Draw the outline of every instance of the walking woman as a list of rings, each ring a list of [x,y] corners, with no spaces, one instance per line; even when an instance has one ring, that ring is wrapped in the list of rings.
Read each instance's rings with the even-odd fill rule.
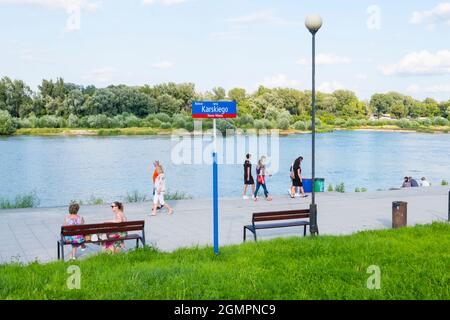
[[[266,157],[262,156],[258,163],[257,168],[256,166],[257,180],[256,189],[254,193],[254,201],[257,201],[257,195],[260,187],[262,187],[267,201],[272,201],[272,197],[269,194],[266,184],[266,173],[268,173],[266,170]],[[271,176],[271,174],[268,175]]]
[[[157,168],[157,171],[158,175],[155,181],[155,194],[153,199],[153,203],[152,216],[156,216],[156,212],[158,203],[163,207],[167,209],[170,216],[173,212],[173,210],[166,202],[165,204],[164,195],[166,190],[165,177],[164,171],[162,166],[160,164]]]
[[[295,198],[296,194],[296,189],[299,188],[302,196],[304,198],[308,196],[305,194],[303,186],[303,181],[301,172],[302,172],[301,168],[301,164],[304,158],[300,156],[295,160],[293,165],[292,168],[293,175],[292,180],[292,185],[290,194],[291,198]]]
[[[125,245],[123,240],[116,240],[118,239],[122,239],[127,236],[127,232],[118,232],[116,233],[111,233],[107,235],[109,241],[104,243],[104,249],[109,252],[113,253],[117,253],[124,249]],[[120,223],[128,221],[124,214],[124,208],[122,203],[116,201],[111,204],[111,208],[113,212],[114,216],[113,220],[108,222],[115,223]]]
[[[252,167],[251,160],[251,155],[247,153],[246,158],[246,159],[244,163],[244,182],[243,199],[245,200],[249,199],[247,195],[247,187],[250,185],[252,189],[252,197],[254,197],[255,189],[255,184],[254,179],[251,172]]]

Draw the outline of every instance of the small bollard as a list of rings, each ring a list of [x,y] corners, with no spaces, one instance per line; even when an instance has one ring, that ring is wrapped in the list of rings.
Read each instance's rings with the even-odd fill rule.
[[[395,229],[408,226],[407,225],[407,203],[405,202],[397,201],[392,203],[392,227]]]

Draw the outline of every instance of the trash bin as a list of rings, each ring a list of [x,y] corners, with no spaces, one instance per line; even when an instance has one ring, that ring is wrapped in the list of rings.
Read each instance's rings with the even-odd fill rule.
[[[392,227],[395,229],[408,226],[407,225],[407,203],[405,202],[397,201],[392,203]]]
[[[325,190],[325,179],[321,178],[317,178],[316,180],[315,178],[315,186],[314,188],[315,192],[324,192]]]
[[[315,180],[314,187],[314,191],[317,192],[324,192],[325,188],[325,179],[321,178],[316,178]],[[303,186],[305,193],[312,193],[312,179],[308,179],[304,178],[303,181]]]

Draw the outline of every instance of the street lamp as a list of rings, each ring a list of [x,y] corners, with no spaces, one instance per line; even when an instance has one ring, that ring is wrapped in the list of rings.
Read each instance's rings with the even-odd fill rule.
[[[316,34],[322,26],[322,19],[320,15],[314,14],[306,17],[305,24],[306,28],[311,32],[312,36],[312,202],[310,206],[310,231],[312,235],[318,235],[319,232],[317,222],[317,206],[315,202],[315,101],[316,97],[315,86],[315,36]]]

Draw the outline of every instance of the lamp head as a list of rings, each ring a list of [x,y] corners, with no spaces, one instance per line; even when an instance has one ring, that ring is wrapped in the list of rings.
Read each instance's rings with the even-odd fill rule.
[[[321,16],[317,14],[307,15],[305,22],[305,25],[309,31],[313,34],[315,34],[322,26],[323,22]]]

